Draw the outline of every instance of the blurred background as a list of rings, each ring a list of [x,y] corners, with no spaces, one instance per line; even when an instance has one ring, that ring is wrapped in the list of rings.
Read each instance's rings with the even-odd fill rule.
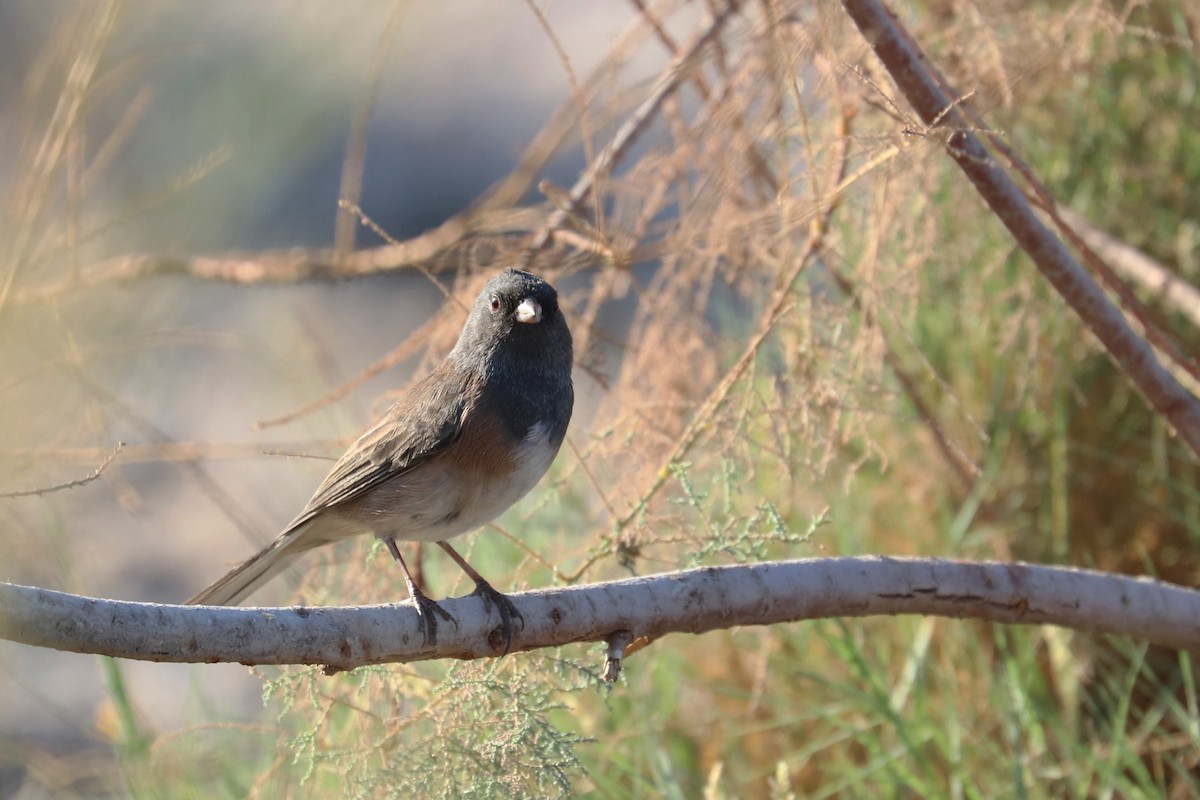
[[[380,84],[366,134],[368,162],[360,202],[388,234],[404,239],[444,221],[501,178],[569,88],[552,46],[527,8],[468,2],[444,10],[385,1],[347,4],[219,3],[190,7],[138,0],[119,3],[6,3],[0,6],[0,170],[4,180],[6,272],[15,291],[60,280],[107,259],[133,253],[183,259],[217,252],[332,247],[342,167],[354,115],[372,79]],[[353,281],[296,283],[257,288],[168,276],[31,303],[9,297],[2,326],[4,490],[49,486],[91,472],[117,443],[233,446],[233,457],[154,452],[115,463],[102,480],[60,495],[5,500],[5,580],[123,599],[179,603],[270,538],[298,511],[346,443],[406,384],[419,359],[399,364],[341,402],[294,423],[255,431],[255,422],[296,410],[384,356],[440,309],[456,313],[429,278],[408,271]],[[0,677],[0,735],[19,746],[61,754],[92,750],[109,691],[96,660],[5,646]],[[204,705],[241,718],[259,714],[261,681],[243,668],[195,669],[124,664],[147,724],[178,728]],[[580,7],[549,15],[580,68],[591,68],[629,19],[627,10]],[[567,154],[546,176],[569,182],[584,164],[579,152]],[[382,584],[379,602],[403,595],[403,583]],[[364,536],[346,556],[361,563],[371,546]],[[365,228],[358,236],[367,246],[383,241]],[[459,327],[462,318],[449,320],[439,345]],[[287,600],[286,586],[264,600]]]
[[[513,3],[66,2],[0,3],[0,580],[120,599],[180,603],[273,537],[302,506],[335,458],[409,380],[448,351],[480,283],[515,256],[581,174],[592,175],[593,193],[533,265],[561,288],[577,343],[577,415],[551,476],[491,529],[464,539],[465,554],[501,590],[568,584],[718,563],[876,553],[1043,561],[1118,570],[1195,585],[1200,517],[1195,462],[1076,321],[909,112],[835,4]],[[1196,680],[1190,656],[1060,631],[907,618],[816,623],[667,638],[634,656],[617,687],[597,681],[603,648],[583,645],[489,662],[373,668],[327,679],[312,670],[142,664],[0,644],[0,797],[417,795],[670,797],[1192,795],[1200,792]],[[918,42],[1064,203],[1190,283],[1196,279],[1200,125],[1195,8],[1164,3],[917,3],[905,12]],[[309,556],[253,602],[357,605],[405,597],[388,555],[363,537]],[[600,155],[667,73],[684,76],[610,165]],[[435,598],[471,590],[437,552],[419,560]],[[1185,315],[1144,291],[1155,318],[1191,354],[1197,334]],[[337,234],[338,198],[350,194],[376,227],[347,222]],[[93,474],[74,489],[31,493]],[[388,241],[416,241],[420,258]]]

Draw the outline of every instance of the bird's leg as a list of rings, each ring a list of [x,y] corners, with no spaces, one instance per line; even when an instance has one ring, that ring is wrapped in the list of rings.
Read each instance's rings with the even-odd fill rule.
[[[437,616],[454,623],[457,628],[457,620],[423,593],[413,578],[399,550],[393,537],[389,535],[381,538],[401,568],[407,588],[420,616],[420,625],[423,637],[423,643],[427,645],[435,645],[437,636]]]
[[[501,629],[504,639],[504,648],[501,656],[507,654],[511,648],[513,632],[513,620],[518,621],[524,627],[523,617],[509,598],[495,589],[455,550],[445,541],[436,542],[460,567],[476,583],[476,590],[471,594],[479,596],[483,601],[488,614],[494,604],[501,616]]]

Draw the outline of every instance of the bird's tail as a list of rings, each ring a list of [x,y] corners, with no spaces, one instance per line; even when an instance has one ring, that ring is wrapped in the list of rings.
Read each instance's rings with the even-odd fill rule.
[[[293,547],[295,539],[281,536],[265,548],[187,601],[187,605],[236,605],[273,578],[291,564],[301,554]]]

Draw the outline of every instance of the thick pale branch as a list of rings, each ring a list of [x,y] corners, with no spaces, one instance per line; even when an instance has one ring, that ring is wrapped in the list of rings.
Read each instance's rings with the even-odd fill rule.
[[[843,5],[915,111],[929,127],[946,133],[946,149],[1020,246],[1159,413],[1165,417],[1196,454],[1200,454],[1200,403],[1158,360],[1149,344],[1134,332],[1123,315],[1059,239],[1041,221],[1016,183],[991,155],[974,131],[980,128],[960,111],[959,98],[950,96],[928,60],[895,17],[879,0],[843,0]]]
[[[699,633],[719,629],[830,617],[917,614],[980,619],[1004,623],[1058,625],[1092,633],[1125,635],[1176,648],[1200,648],[1200,592],[1152,580],[1067,568],[1014,563],[951,562],[939,560],[861,557],[806,560],[708,568],[591,585],[520,593],[510,596],[525,620],[514,636],[514,651],[607,639],[620,630],[643,642],[674,632]],[[163,662],[239,662],[247,664],[323,664],[339,670],[369,664],[449,658],[470,659],[499,654],[498,618],[485,615],[482,600],[469,597],[440,602],[459,624],[439,624],[437,645],[423,644],[416,611],[410,604],[336,608],[227,608],[161,605],[96,599],[0,583],[0,638],[63,650]]]

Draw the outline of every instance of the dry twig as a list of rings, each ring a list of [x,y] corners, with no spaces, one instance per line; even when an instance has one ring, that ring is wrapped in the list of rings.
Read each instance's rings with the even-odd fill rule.
[[[52,486],[7,492],[0,492],[0,498],[15,498],[31,496],[38,496],[69,489],[84,485],[97,479],[122,450],[124,446],[124,442],[119,442],[94,470],[85,477]]]

